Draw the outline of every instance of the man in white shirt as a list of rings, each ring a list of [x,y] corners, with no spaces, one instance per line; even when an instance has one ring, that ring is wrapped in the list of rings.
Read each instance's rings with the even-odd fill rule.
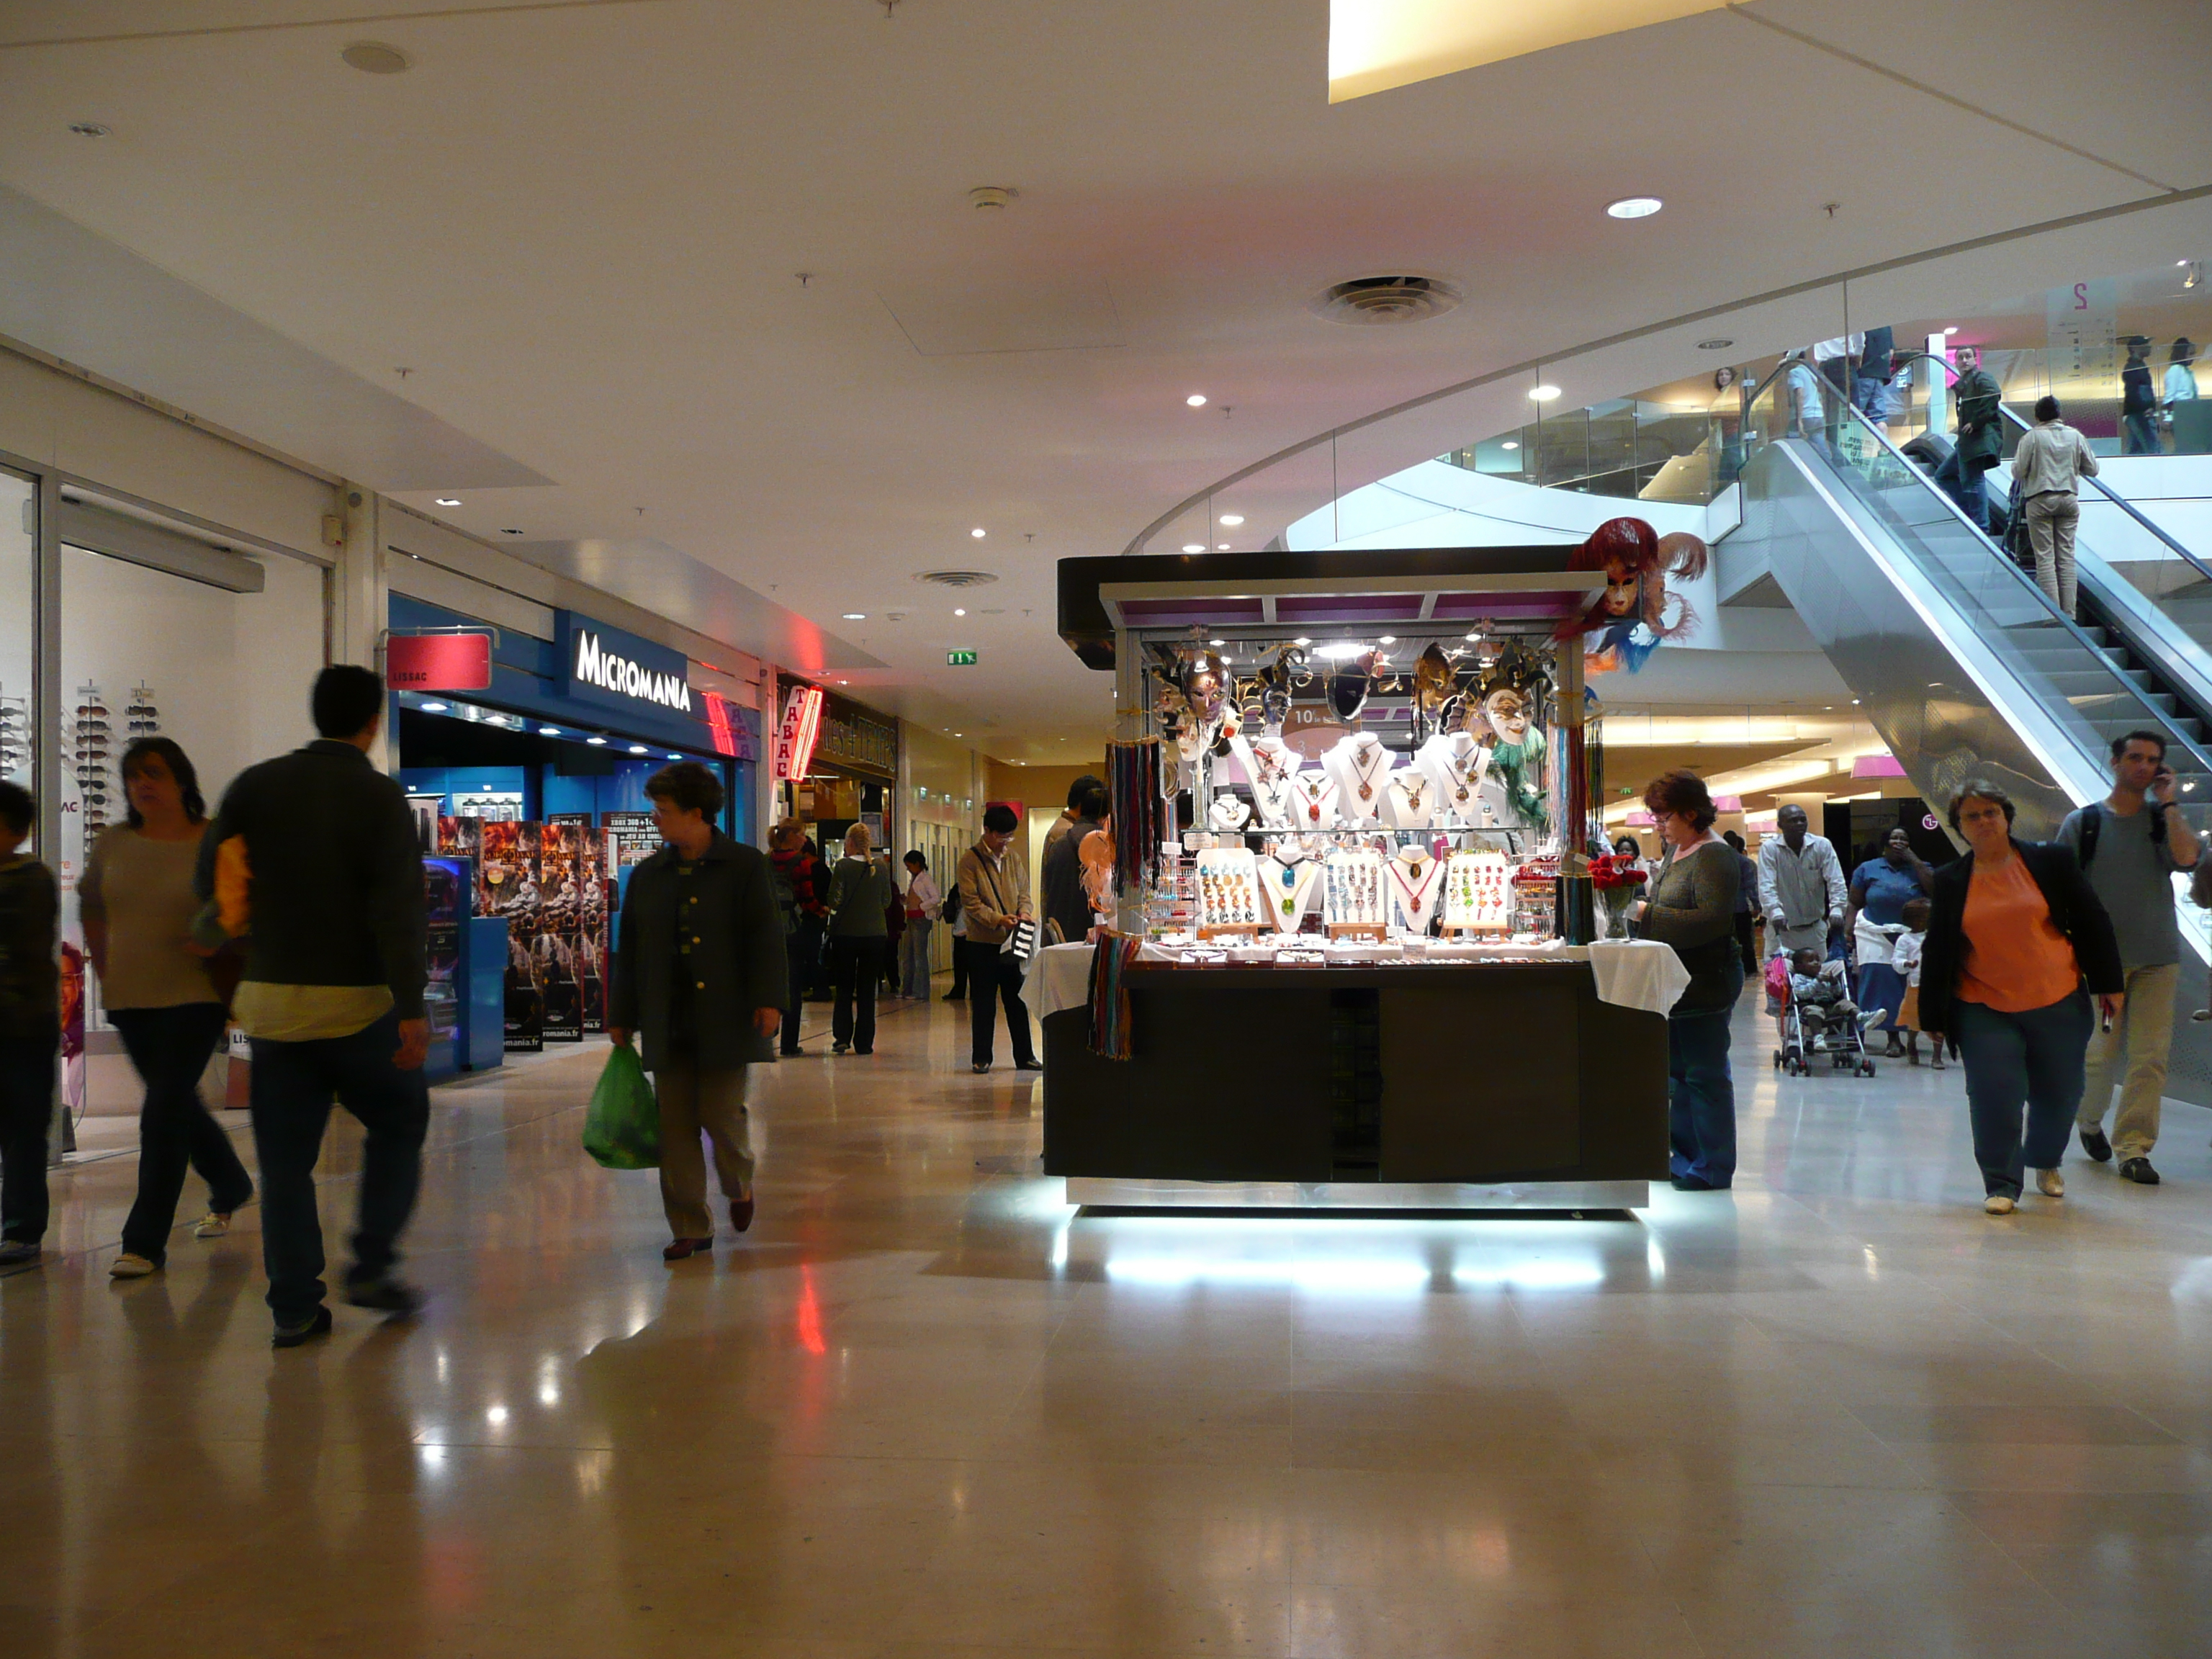
[[[1809,948],[1825,957],[1828,953],[1830,935],[1840,928],[1848,902],[1848,884],[1833,847],[1826,838],[1809,832],[1809,816],[1802,805],[1786,805],[1777,812],[1779,834],[1764,838],[1758,856],[1759,905],[1767,922],[1766,948],[1770,957]],[[1780,1015],[1780,1006],[1770,999],[1769,1012]]]

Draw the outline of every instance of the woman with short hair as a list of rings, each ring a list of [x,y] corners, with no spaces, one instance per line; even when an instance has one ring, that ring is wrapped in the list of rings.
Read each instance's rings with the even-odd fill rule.
[[[2065,1190],[2059,1167],[2085,1081],[2085,1057],[2093,1027],[2092,997],[2108,1021],[2122,1008],[2124,975],[2112,922],[2069,849],[2062,844],[2021,842],[2012,836],[2015,806],[2002,787],[1978,779],[1962,787],[1948,807],[1950,826],[1967,841],[1971,854],[1937,870],[1932,884],[1930,922],[1923,945],[1918,1018],[1922,1029],[1955,1039],[1965,1068],[1975,1157],[1984,1179],[1987,1213],[2013,1212],[2030,1168],[2043,1194],[2057,1199]]]
[[[1731,1016],[1745,981],[1733,917],[1741,890],[1736,853],[1712,831],[1717,813],[1705,783],[1692,772],[1676,769],[1651,781],[1643,802],[1655,817],[1667,849],[1648,899],[1638,908],[1638,935],[1673,945],[1691,978],[1668,1016],[1672,1185],[1683,1191],[1729,1188],[1735,1164],[1735,1103],[1729,1054]]]
[[[196,1237],[212,1239],[226,1234],[232,1214],[252,1195],[252,1182],[232,1143],[200,1096],[201,1079],[225,1033],[227,1002],[190,930],[200,907],[192,878],[209,820],[193,763],[173,739],[153,737],[132,740],[118,765],[128,805],[128,822],[104,831],[92,850],[77,890],[84,933],[106,1013],[143,1084],[137,1198],[121,1231],[122,1249],[108,1270],[115,1279],[141,1278],[161,1270],[188,1168],[197,1170],[210,1188],[209,1211],[193,1229]]]

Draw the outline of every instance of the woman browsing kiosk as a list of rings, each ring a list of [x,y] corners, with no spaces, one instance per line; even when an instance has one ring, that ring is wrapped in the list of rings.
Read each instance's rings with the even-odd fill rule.
[[[2056,1199],[2065,1191],[2059,1166],[2081,1092],[2094,1004],[2107,1021],[2120,1012],[2124,980],[2112,922],[2069,849],[2061,845],[2020,842],[2012,836],[2014,805],[1998,786],[1978,780],[1965,785],[1948,809],[1951,826],[1967,842],[1971,855],[1948,865],[1934,877],[1929,925],[1923,948],[1918,1019],[1923,1030],[1955,1037],[1965,1067],[1975,1156],[1985,1188],[1984,1210],[1994,1216],[2011,1213],[2022,1191],[2026,1170],[2036,1170],[2039,1192]]]

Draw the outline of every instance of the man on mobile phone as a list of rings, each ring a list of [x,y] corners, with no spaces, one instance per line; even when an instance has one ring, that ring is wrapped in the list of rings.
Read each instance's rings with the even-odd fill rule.
[[[2157,732],[2136,730],[2114,740],[2111,750],[2115,787],[2107,798],[2068,815],[2057,839],[2072,848],[2112,921],[2125,971],[2125,999],[2119,1018],[2103,1024],[2088,1045],[2084,1094],[2077,1111],[2077,1128],[2084,1150],[2099,1163],[2118,1158],[2118,1174],[2140,1184],[2158,1184],[2160,1178],[2148,1159],[2158,1134],[2163,1085],[2166,1075],[2181,952],[2172,875],[2195,867],[2200,854],[2199,841],[2173,806],[2174,776],[2165,763],[2166,739]],[[2121,1094],[2109,1139],[2103,1126],[2118,1079]]]

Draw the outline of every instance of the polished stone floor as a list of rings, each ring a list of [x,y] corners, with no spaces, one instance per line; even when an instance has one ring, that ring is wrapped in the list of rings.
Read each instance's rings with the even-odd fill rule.
[[[1979,1213],[1958,1073],[1779,1079],[1749,1012],[1738,1021],[1745,1169],[1733,1194],[1658,1194],[1634,1220],[1427,1222],[1085,1218],[1034,1172],[1040,1133],[1030,1077],[965,1071],[963,1009],[897,1006],[871,1059],[812,1057],[772,1069],[757,1093],[762,1216],[743,1243],[671,1270],[652,1176],[601,1171],[576,1146],[595,1058],[583,1053],[441,1091],[409,1268],[435,1297],[418,1322],[386,1328],[344,1310],[333,1340],[292,1353],[269,1351],[252,1212],[228,1242],[177,1241],[167,1274],[127,1285],[106,1278],[135,1161],[114,1158],[57,1178],[58,1254],[0,1285],[0,1653],[15,1659],[167,1652],[351,1659],[720,1654],[830,1659],[1042,1655],[1558,1656],[2203,1655],[2212,1626],[2212,1114],[2172,1109],[2155,1191],[2072,1160],[2073,1193],[1997,1221]],[[345,1210],[355,1143],[339,1136],[325,1161],[326,1217]]]

